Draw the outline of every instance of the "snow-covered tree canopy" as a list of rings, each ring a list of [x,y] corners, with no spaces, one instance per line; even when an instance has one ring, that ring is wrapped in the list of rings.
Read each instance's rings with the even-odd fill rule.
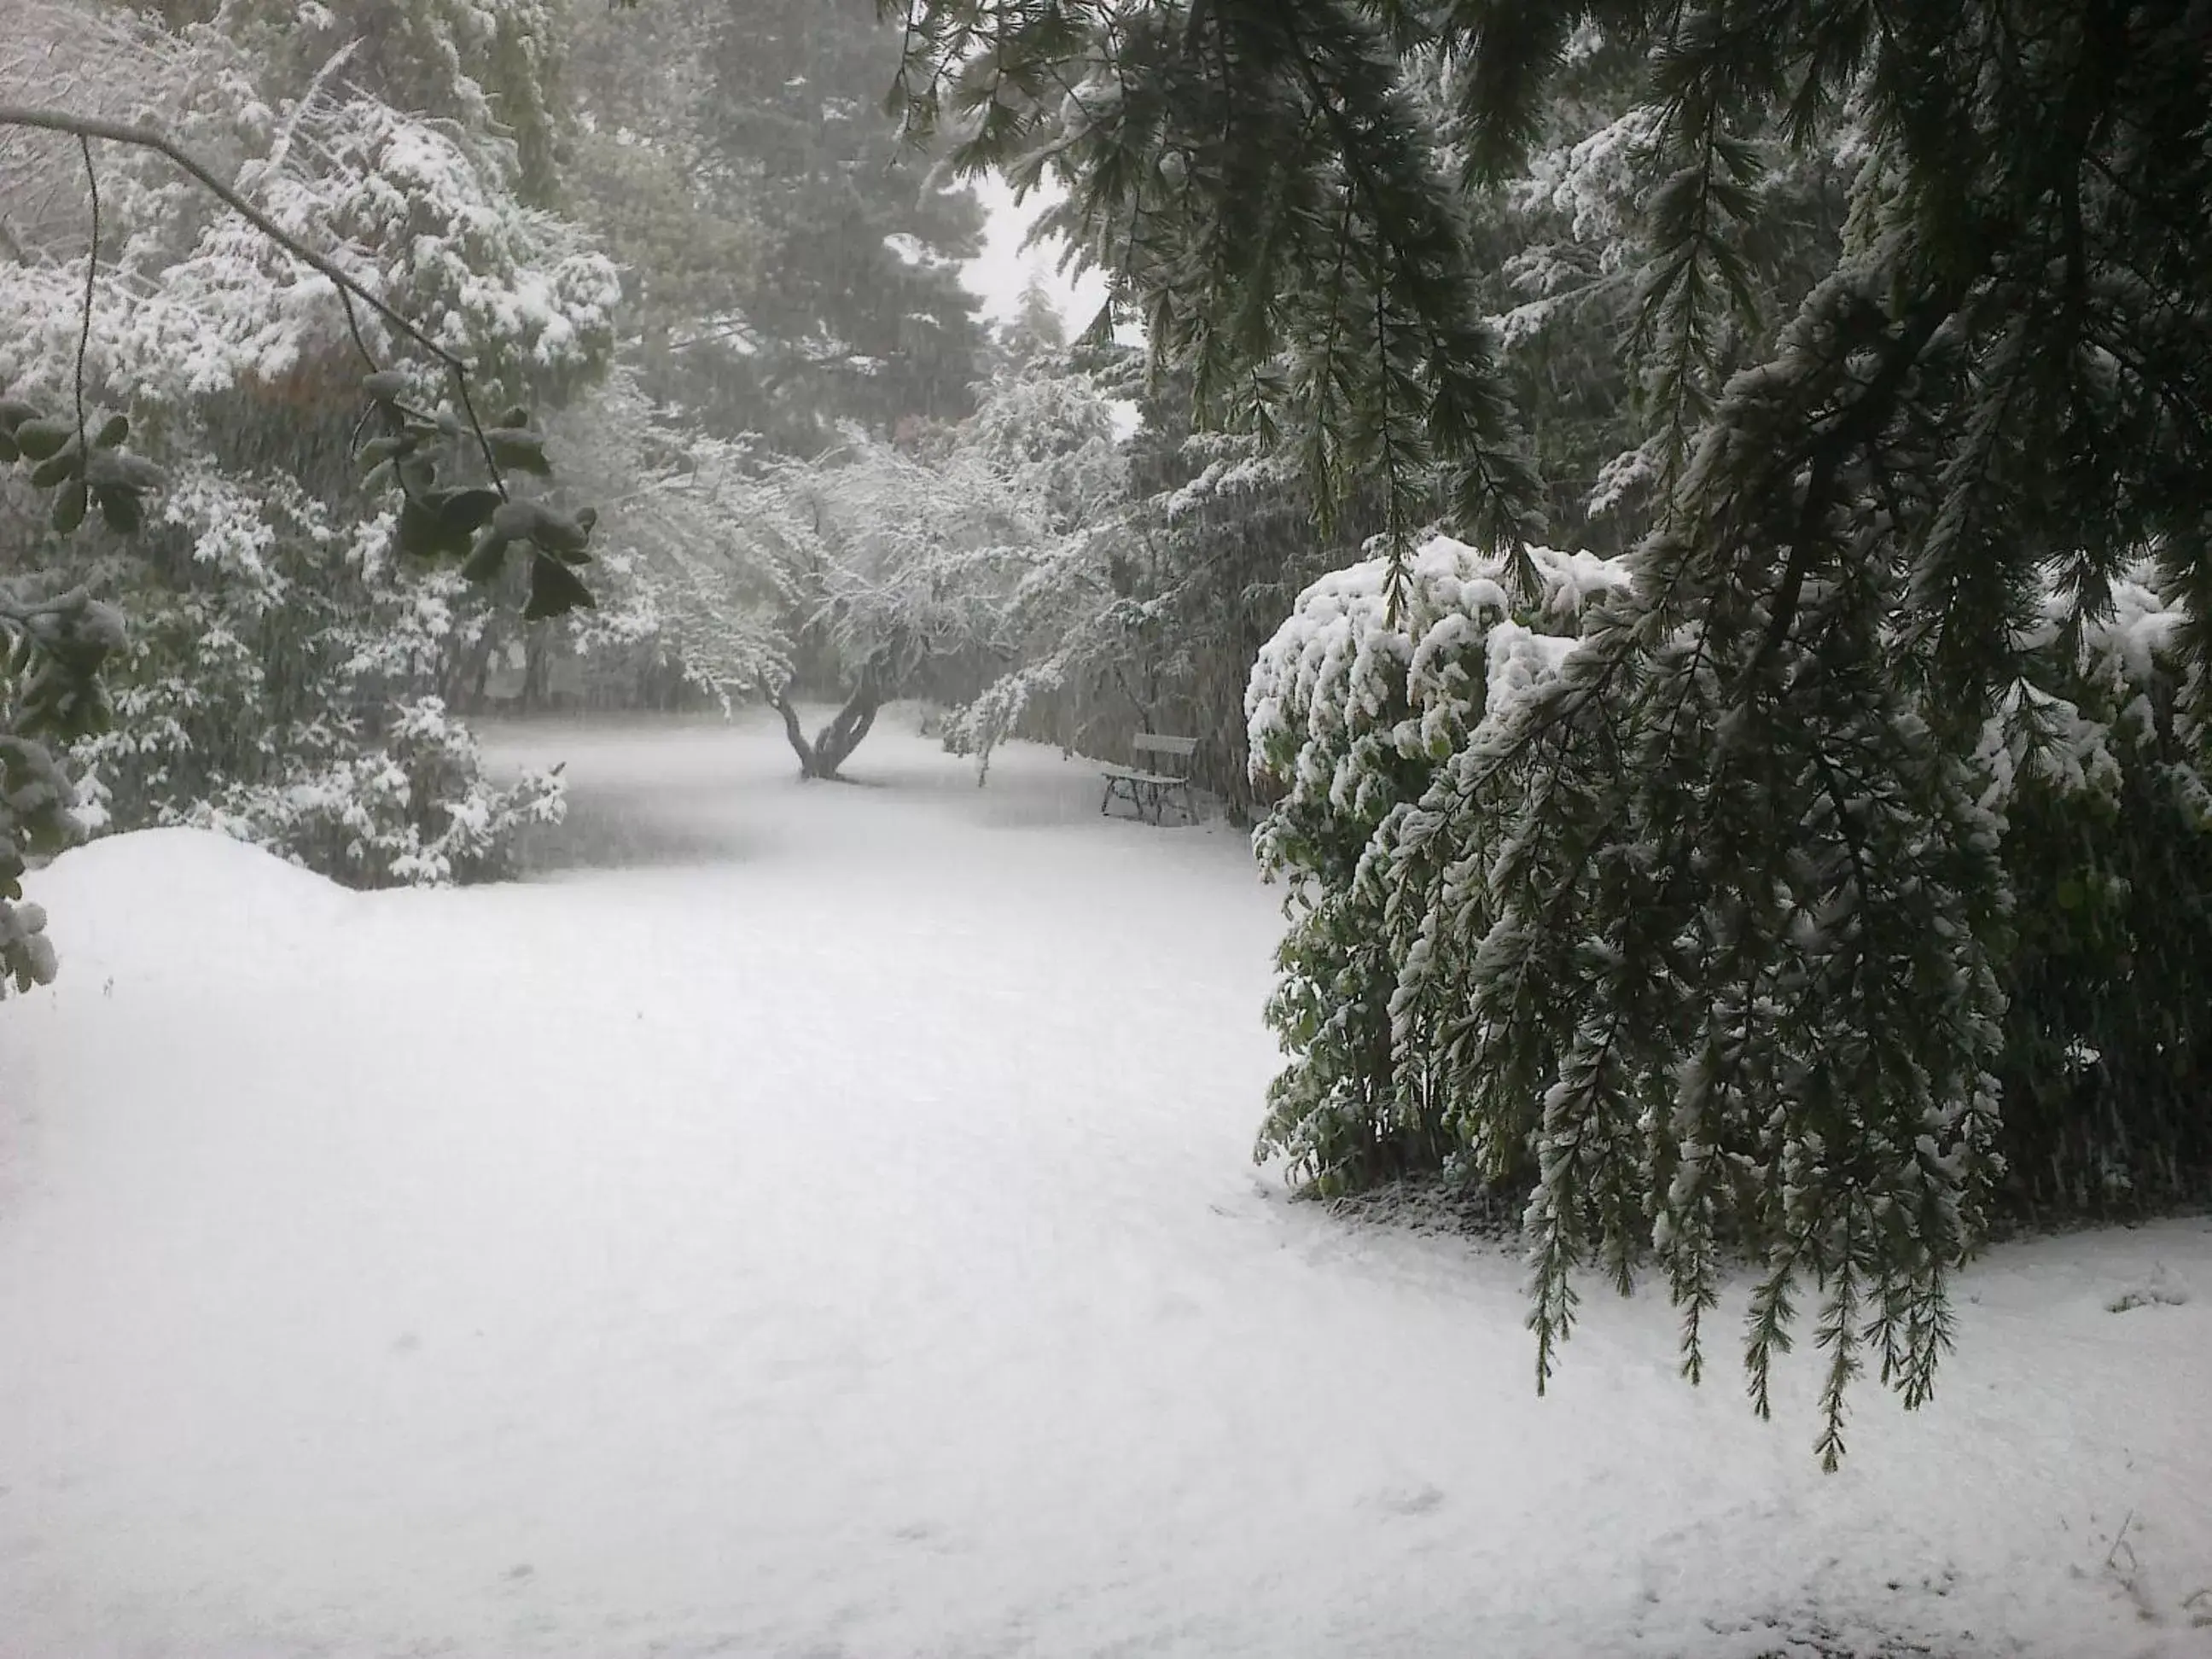
[[[810,463],[785,463],[763,481],[765,501],[745,532],[783,568],[798,601],[793,635],[839,685],[845,706],[811,744],[802,739],[787,696],[778,696],[805,772],[830,776],[864,736],[882,703],[904,695],[942,694],[986,677],[1012,655],[1005,601],[1046,536],[1039,501],[1024,500],[1001,467],[981,448],[957,440],[932,458],[913,454],[854,429],[844,447]]]
[[[351,84],[352,50],[341,40],[312,76],[289,83],[213,25],[173,35],[105,10],[41,3],[30,9],[48,38],[39,51],[16,41],[0,86],[10,103],[32,104],[59,85],[82,98],[56,108],[153,130],[204,161],[292,238],[330,260],[439,346],[471,362],[486,400],[556,391],[591,374],[607,352],[618,289],[612,267],[568,227],[514,199],[512,152],[462,130],[405,115]],[[358,379],[355,324],[379,360],[413,348],[380,313],[357,306],[352,324],[331,278],[307,267],[157,154],[102,144],[97,151],[106,280],[94,286],[87,373],[97,383],[127,389],[133,407],[177,409],[216,394],[252,387],[272,391],[317,368]],[[69,137],[15,128],[0,136],[0,175],[9,191],[50,204],[4,273],[6,306],[25,325],[10,334],[0,370],[18,390],[68,387],[73,375],[89,226],[85,170]]]
[[[621,372],[549,422],[552,437],[574,461],[562,468],[562,498],[599,504],[603,520],[593,538],[608,593],[598,608],[575,618],[576,643],[587,655],[641,644],[659,653],[683,679],[723,706],[774,695],[789,683],[796,645],[790,626],[799,599],[796,567],[779,534],[784,508],[781,493],[762,477],[764,459],[754,447],[678,428],[663,419],[627,372]]]
[[[985,387],[975,417],[894,441],[849,425],[838,448],[804,459],[675,429],[647,407],[626,376],[564,418],[560,428],[602,436],[574,487],[593,489],[592,466],[611,465],[606,499],[617,505],[603,545],[615,556],[617,605],[579,636],[586,647],[654,635],[691,681],[722,700],[760,695],[784,708],[796,734],[795,696],[831,694],[845,707],[817,741],[794,740],[808,775],[833,775],[886,701],[911,695],[967,704],[979,691],[1006,716],[970,745],[987,753],[1023,700],[1008,685],[1056,648],[1055,624],[1070,602],[1124,501],[1124,468],[1109,401],[1086,377],[1036,370],[1012,372]]]

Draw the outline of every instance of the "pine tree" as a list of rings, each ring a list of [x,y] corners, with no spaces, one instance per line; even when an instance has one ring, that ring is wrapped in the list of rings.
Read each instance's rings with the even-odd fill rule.
[[[970,411],[984,340],[975,298],[961,283],[958,264],[979,249],[982,215],[971,193],[935,176],[926,158],[911,152],[883,106],[884,89],[897,70],[900,40],[896,32],[873,24],[864,7],[807,0],[758,0],[721,9],[706,51],[714,89],[702,131],[714,164],[749,202],[769,238],[769,273],[744,307],[757,348],[744,363],[764,432],[799,451],[835,441],[842,420],[886,431],[902,416],[952,420]]]
[[[720,0],[657,0],[651,6],[578,11],[573,82],[589,131],[577,149],[586,170],[570,178],[580,214],[611,237],[635,266],[632,285],[645,302],[641,384],[726,436],[756,433],[781,453],[813,454],[838,443],[843,422],[887,433],[902,419],[956,419],[969,411],[988,342],[958,267],[978,249],[982,216],[970,191],[937,176],[929,157],[909,148],[882,104],[898,64],[900,37],[860,6],[833,0],[770,0],[735,8]]]

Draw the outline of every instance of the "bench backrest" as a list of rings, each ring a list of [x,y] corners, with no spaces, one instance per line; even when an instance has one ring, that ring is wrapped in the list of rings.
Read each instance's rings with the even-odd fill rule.
[[[1198,740],[1194,738],[1168,736],[1147,732],[1138,732],[1131,738],[1131,747],[1133,754],[1140,757],[1149,754],[1182,761],[1185,770],[1198,745]]]

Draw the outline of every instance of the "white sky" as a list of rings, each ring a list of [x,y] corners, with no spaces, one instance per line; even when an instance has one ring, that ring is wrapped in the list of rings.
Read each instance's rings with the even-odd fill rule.
[[[1085,273],[1071,283],[1057,269],[1061,245],[1056,242],[1024,250],[1022,242],[1031,223],[1049,203],[1042,192],[1034,192],[1018,207],[1009,187],[995,177],[977,181],[974,187],[988,214],[982,255],[964,265],[963,275],[967,285],[983,298],[985,313],[994,323],[1012,318],[1032,272],[1040,276],[1056,301],[1071,333],[1087,325],[1105,298],[1105,283],[1097,273]]]

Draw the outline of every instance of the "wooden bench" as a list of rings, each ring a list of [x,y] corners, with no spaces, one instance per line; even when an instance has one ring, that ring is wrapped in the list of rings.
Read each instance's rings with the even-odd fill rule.
[[[1156,825],[1162,823],[1164,807],[1170,796],[1178,796],[1185,821],[1196,822],[1196,813],[1190,793],[1189,769],[1199,741],[1195,738],[1139,732],[1131,739],[1134,766],[1105,766],[1100,769],[1106,786],[1100,811],[1105,816],[1116,799],[1127,799],[1139,818],[1147,817]]]

